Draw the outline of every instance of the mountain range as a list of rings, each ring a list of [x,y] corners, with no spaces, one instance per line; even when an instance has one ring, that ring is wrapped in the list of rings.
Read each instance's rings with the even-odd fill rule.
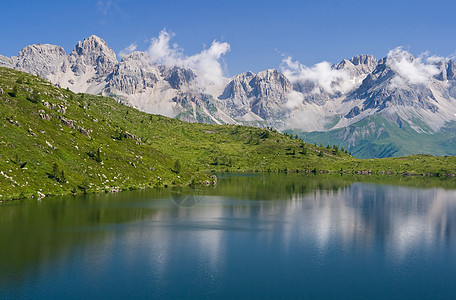
[[[157,63],[147,52],[136,51],[126,55],[119,61],[115,53],[104,40],[96,36],[91,36],[79,42],[68,56],[62,47],[48,44],[36,44],[27,46],[14,57],[0,56],[0,65],[40,76],[59,86],[73,91],[110,96],[120,102],[146,112],[177,118],[185,121],[221,124],[245,124],[262,127],[269,127],[299,135],[307,142],[342,146],[357,157],[366,158],[397,156],[419,153],[427,153],[437,155],[456,155],[456,63],[451,59],[432,56],[415,57],[401,48],[392,49],[385,58],[378,59],[370,55],[359,55],[332,65],[326,62],[307,67],[286,57],[279,69],[270,69],[256,73],[247,72],[216,81],[204,80],[206,74],[185,65]]]

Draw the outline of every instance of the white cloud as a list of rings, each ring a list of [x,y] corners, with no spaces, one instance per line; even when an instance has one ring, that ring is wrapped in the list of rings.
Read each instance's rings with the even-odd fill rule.
[[[183,60],[183,54],[181,50],[176,45],[170,46],[170,42],[172,35],[165,30],[162,30],[157,38],[151,38],[151,44],[147,52],[150,57],[154,63],[162,64],[172,66],[179,64],[179,61]]]
[[[282,64],[280,68],[283,74],[293,83],[297,82],[300,83],[306,83],[310,82],[315,86],[311,93],[318,93],[322,91],[332,94],[334,94],[338,92],[345,93],[349,91],[353,88],[354,84],[349,75],[345,70],[337,70],[331,68],[331,64],[325,61],[317,64],[311,67],[304,66],[297,61],[293,61],[291,57],[287,57],[282,60]]]
[[[429,54],[425,53],[416,58],[409,53],[401,48],[403,47],[398,47],[395,49],[388,52],[386,64],[398,75],[392,81],[392,86],[400,86],[404,84],[425,84],[429,82],[433,76],[437,75],[440,71],[436,64],[443,61],[444,59],[436,56],[426,57]]]
[[[119,56],[122,58],[126,56],[136,50],[137,46],[137,44],[135,43],[133,43],[131,44],[119,52]]]
[[[287,100],[286,107],[291,109],[296,107],[303,103],[304,97],[305,96],[301,93],[296,91],[291,91],[287,96]]]
[[[173,35],[164,30],[162,30],[157,38],[151,38],[151,44],[147,51],[153,62],[171,67],[172,66],[178,66],[191,69],[194,71],[197,76],[196,80],[197,86],[207,92],[215,88],[221,89],[226,84],[227,80],[223,75],[223,69],[221,63],[221,59],[230,49],[230,45],[225,42],[222,43],[214,40],[208,49],[204,49],[199,53],[192,56],[188,56],[184,55],[183,50],[176,44],[171,45],[170,42]]]

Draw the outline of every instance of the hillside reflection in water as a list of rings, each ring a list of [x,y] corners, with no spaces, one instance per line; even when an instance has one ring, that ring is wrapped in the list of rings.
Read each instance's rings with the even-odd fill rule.
[[[296,298],[304,295],[310,297],[409,297],[422,298],[438,296],[448,297],[455,294],[451,279],[456,275],[456,190],[440,187],[416,188],[413,181],[405,182],[403,186],[355,182],[349,178],[293,175],[221,176],[217,188],[137,191],[114,194],[44,199],[40,201],[10,202],[0,206],[0,289],[8,297],[109,297],[175,297],[179,298],[226,297]]]

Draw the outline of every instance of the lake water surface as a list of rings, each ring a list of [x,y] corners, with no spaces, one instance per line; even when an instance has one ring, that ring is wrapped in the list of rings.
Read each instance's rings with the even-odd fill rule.
[[[345,177],[335,177],[265,174],[261,175],[222,175],[216,188],[200,189],[172,189],[135,191],[112,194],[45,198],[41,201],[14,201],[0,204],[0,299],[18,298],[75,299],[91,298],[106,299],[144,298],[229,299],[250,298],[379,299],[402,298],[425,299],[456,299],[456,190],[442,187],[411,187],[426,186],[427,181],[407,182],[400,186],[357,182]]]

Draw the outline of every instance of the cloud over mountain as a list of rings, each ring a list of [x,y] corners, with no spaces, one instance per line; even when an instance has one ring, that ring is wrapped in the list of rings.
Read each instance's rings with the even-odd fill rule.
[[[119,52],[119,56],[122,58],[123,58],[131,53],[137,49],[137,44],[135,43],[133,43],[129,45]]]
[[[339,92],[344,93],[350,90],[353,86],[353,83],[349,80],[351,79],[348,73],[344,70],[340,70],[332,68],[330,63],[325,61],[318,63],[311,67],[303,65],[297,61],[293,61],[292,57],[288,56],[282,60],[282,64],[280,68],[283,74],[293,83],[297,82],[302,83],[312,83],[312,88],[309,93],[317,93],[324,92],[332,94]]]
[[[224,76],[221,60],[222,56],[226,54],[230,49],[229,43],[225,42],[219,42],[214,40],[208,49],[204,49],[199,53],[190,56],[186,56],[181,48],[176,44],[171,44],[171,39],[173,35],[165,30],[162,30],[158,37],[151,38],[151,43],[147,51],[153,63],[161,64],[168,67],[177,66],[192,69],[197,75],[196,81],[199,88],[206,90],[212,87],[221,88],[226,84],[227,80]]]
[[[393,82],[393,85],[402,86],[407,83],[412,84],[427,84],[431,78],[439,73],[440,71],[436,64],[445,59],[434,56],[426,58],[426,53],[422,54],[416,58],[401,47],[398,47],[388,52],[386,63],[387,66],[398,75]]]

